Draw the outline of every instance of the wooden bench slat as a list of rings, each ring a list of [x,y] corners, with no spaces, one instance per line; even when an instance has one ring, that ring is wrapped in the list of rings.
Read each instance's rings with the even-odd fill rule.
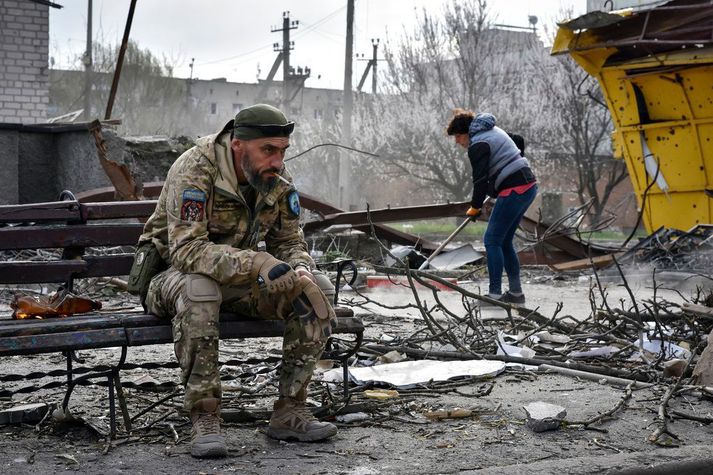
[[[0,284],[64,283],[71,277],[78,278],[103,277],[110,276],[128,275],[133,261],[133,254],[125,253],[121,254],[98,256],[85,256],[84,259],[48,261],[12,261],[0,262]]]
[[[54,202],[47,202],[16,205],[0,205],[0,222],[5,223],[38,222],[63,221],[77,221],[81,220],[80,204],[75,201],[56,201]]]
[[[127,344],[125,328],[107,328],[109,329],[87,330],[64,333],[57,333],[0,338],[0,356],[24,355],[75,350],[81,350],[98,348],[119,347]]]
[[[97,224],[62,226],[45,225],[41,226],[24,226],[0,228],[0,249],[7,250],[14,250],[42,248],[88,247],[126,245],[135,245],[143,229],[143,223],[123,223],[121,224]]]
[[[65,327],[63,331],[51,333],[46,332],[36,334],[0,335],[0,356],[7,356],[56,352],[70,350],[82,350],[96,348],[103,348],[171,343],[173,340],[170,322],[159,319],[153,316],[148,316],[161,325],[135,327],[113,326],[89,328],[78,326],[69,331],[70,326]],[[284,334],[285,322],[280,320],[230,320],[220,322],[220,339],[227,339],[265,337],[278,337]],[[334,334],[363,332],[363,324],[356,317],[339,317]],[[87,321],[82,323],[95,325],[102,324],[111,325],[112,316],[96,321]],[[36,331],[37,327],[33,326],[31,331]],[[64,324],[68,319],[62,319]]]
[[[58,261],[9,261],[0,263],[0,284],[9,284],[20,283],[24,284],[39,283],[53,283],[66,282],[69,277],[74,274],[86,271],[88,270],[87,262],[83,260],[62,260]]]
[[[37,319],[28,319],[20,320],[8,319],[0,321],[0,338],[16,336],[27,336],[41,334],[47,334],[68,332],[72,331],[89,330],[117,327],[122,327],[122,321],[110,315],[103,315],[93,314],[89,315],[74,316],[65,318]]]
[[[35,319],[16,320],[12,319],[0,319],[0,338],[16,336],[25,336],[41,334],[61,333],[75,331],[117,327],[128,328],[139,328],[157,326],[166,326],[170,331],[171,322],[151,314],[99,314],[93,313],[61,318],[52,318],[43,320]],[[339,328],[347,329],[353,315],[352,309],[338,307],[334,309],[338,319]],[[244,322],[244,321],[259,322],[264,321],[252,319],[242,315],[231,313],[221,313],[220,318],[221,323]],[[358,328],[364,328],[358,320]]]
[[[110,202],[87,203],[83,203],[78,206],[81,208],[81,216],[86,220],[114,219],[135,218],[146,218],[152,214],[156,208],[157,200],[144,200],[140,201]]]

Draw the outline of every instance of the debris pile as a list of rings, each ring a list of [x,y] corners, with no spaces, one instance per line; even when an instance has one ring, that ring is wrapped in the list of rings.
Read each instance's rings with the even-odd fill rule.
[[[708,272],[713,266],[713,225],[707,224],[698,224],[686,232],[675,229],[660,228],[639,242],[625,253],[619,260],[620,263],[638,265],[649,264],[660,270],[682,270]]]

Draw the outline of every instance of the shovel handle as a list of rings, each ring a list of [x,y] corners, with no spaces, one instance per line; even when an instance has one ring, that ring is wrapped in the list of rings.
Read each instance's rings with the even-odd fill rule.
[[[447,239],[440,244],[437,248],[421,265],[418,270],[424,270],[436,256],[439,255],[446,245],[450,243],[454,237],[462,231],[472,219],[470,217],[465,219]],[[490,197],[487,197],[483,204],[484,205],[491,201]]]
[[[438,247],[421,265],[418,270],[422,270],[426,268],[435,257],[444,249],[446,245],[450,243],[454,237],[464,229],[471,220],[471,218],[466,218],[446,240],[443,241]]]

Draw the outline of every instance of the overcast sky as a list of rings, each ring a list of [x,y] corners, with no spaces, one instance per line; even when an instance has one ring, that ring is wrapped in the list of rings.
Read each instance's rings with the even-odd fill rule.
[[[310,66],[313,76],[306,82],[309,87],[341,88],[343,84],[346,17],[346,0],[138,0],[130,38],[159,56],[165,55],[176,67],[175,76],[189,77],[191,57],[195,59],[193,76],[202,79],[221,77],[238,82],[256,82],[257,77],[265,78],[276,56],[272,44],[282,40],[281,33],[271,33],[271,28],[282,26],[282,12],[289,10],[291,20],[299,20],[299,27],[290,33],[295,45],[291,55],[291,66]],[[437,14],[449,0],[355,0],[354,52],[371,56],[371,38],[397,38],[405,29],[413,29],[416,10],[424,8]],[[65,7],[61,9],[50,8],[50,56],[54,58],[55,67],[67,67],[71,59],[83,52],[86,40],[87,0],[54,0]],[[561,11],[571,9],[576,16],[585,12],[586,0],[490,0],[489,10],[494,22],[519,26],[528,26],[528,15],[539,16],[538,28],[561,19]],[[93,0],[93,27],[95,40],[117,44],[121,41],[130,0]],[[367,63],[355,61],[353,77],[356,85]]]

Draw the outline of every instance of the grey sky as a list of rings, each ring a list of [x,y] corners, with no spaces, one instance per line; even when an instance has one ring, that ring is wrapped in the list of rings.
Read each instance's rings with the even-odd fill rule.
[[[261,79],[266,76],[275,58],[272,45],[282,40],[281,33],[270,33],[271,27],[281,27],[283,11],[289,10],[291,20],[299,20],[299,28],[291,32],[295,47],[291,57],[292,66],[311,66],[312,74],[306,85],[313,87],[341,88],[343,83],[346,12],[346,0],[214,0],[206,1],[184,0],[138,0],[131,36],[141,47],[148,48],[158,56],[165,55],[176,67],[175,75],[188,78],[191,58],[195,58],[194,77],[205,79],[224,77],[231,81],[256,82],[259,67]],[[405,29],[413,29],[416,9],[424,8],[431,12],[438,13],[449,0],[356,0],[354,52],[371,56],[371,38],[397,38]],[[55,67],[64,67],[85,49],[87,6],[86,0],[58,0],[65,8],[50,10],[50,54],[55,60]],[[586,0],[492,0],[489,4],[490,12],[495,22],[528,27],[527,15],[538,15],[540,28],[561,19],[561,10],[571,8],[576,16],[585,12]],[[130,0],[94,0],[94,37],[97,41],[120,43]],[[367,63],[358,61],[354,65],[354,83],[358,81]]]

